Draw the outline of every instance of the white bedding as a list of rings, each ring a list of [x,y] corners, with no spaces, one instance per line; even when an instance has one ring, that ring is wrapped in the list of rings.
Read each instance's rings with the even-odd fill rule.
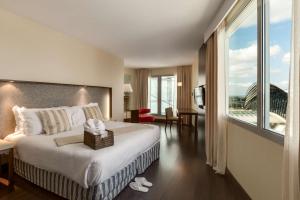
[[[100,183],[122,169],[144,152],[150,148],[160,140],[160,131],[158,127],[153,125],[144,125],[150,127],[142,130],[116,134],[114,140],[114,145],[103,149],[94,150],[82,143],[76,144],[72,144],[60,147],[57,147],[53,139],[55,138],[73,135],[83,134],[83,127],[77,128],[70,131],[54,135],[36,135],[28,136],[16,133],[8,136],[5,139],[16,143],[16,154],[17,158],[36,167],[50,171],[59,173],[73,180],[86,188]],[[105,124],[107,129],[132,126],[133,124],[120,122],[106,121]]]

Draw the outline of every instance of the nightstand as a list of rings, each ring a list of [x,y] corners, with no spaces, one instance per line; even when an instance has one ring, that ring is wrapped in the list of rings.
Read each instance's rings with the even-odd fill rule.
[[[13,167],[14,169],[13,162],[14,157],[13,154],[13,149],[14,145],[12,143],[2,140],[0,140],[0,163],[1,165],[1,161],[4,155],[9,155],[7,156],[8,158],[8,178],[6,179],[0,177],[0,184],[5,186],[6,187],[10,190],[14,189],[13,188],[14,183],[13,178]]]

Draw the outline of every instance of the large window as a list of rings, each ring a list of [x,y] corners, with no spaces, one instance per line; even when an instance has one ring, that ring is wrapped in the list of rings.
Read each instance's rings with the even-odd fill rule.
[[[257,14],[256,1],[252,1],[242,13],[236,18],[227,31],[229,54],[228,52],[229,88],[228,92],[229,98],[229,113],[231,116],[252,124],[257,124],[257,105],[255,105],[257,97],[257,90],[255,90],[257,79],[257,56],[258,52],[257,43]]]
[[[283,2],[279,0],[246,0],[240,2],[228,17],[226,31],[227,38],[228,92],[228,114],[233,118],[264,130],[270,130],[280,134],[284,134],[286,119],[286,114],[288,91],[291,39],[291,24],[292,0],[287,0]]]
[[[154,114],[158,114],[158,77],[150,77],[149,82],[150,87],[149,88],[148,93],[149,91],[148,99],[149,103],[148,104],[150,107],[152,113]]]
[[[149,98],[149,104],[151,111],[152,114],[165,115],[165,108],[172,107],[174,111],[175,108],[176,110],[176,99],[177,101],[176,94],[176,77],[174,76],[151,76],[149,80],[149,89],[148,91],[149,95],[148,100]]]
[[[265,55],[266,58],[265,63],[265,97],[264,101],[265,105],[264,107],[265,115],[265,127],[279,133],[284,134],[286,119],[286,115],[288,91],[289,75],[291,40],[291,27],[292,5],[292,0],[286,0],[283,2],[279,0],[269,0],[267,6],[268,10],[266,10],[266,22],[267,20],[265,31],[266,48]]]

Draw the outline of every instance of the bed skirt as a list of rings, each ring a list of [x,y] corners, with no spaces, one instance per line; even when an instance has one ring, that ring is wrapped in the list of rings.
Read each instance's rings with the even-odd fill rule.
[[[153,162],[159,158],[159,153],[160,145],[158,141],[152,148],[145,152],[127,166],[112,176],[108,179],[97,185],[88,188],[84,188],[77,183],[66,177],[60,174],[41,169],[17,159],[15,159],[14,167],[15,173],[29,181],[41,187],[58,195],[67,199],[74,200],[111,200],[117,196],[128,184],[136,175],[144,172]]]

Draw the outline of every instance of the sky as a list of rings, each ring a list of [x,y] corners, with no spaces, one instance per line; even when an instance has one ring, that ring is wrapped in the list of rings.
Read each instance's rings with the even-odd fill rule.
[[[257,81],[257,27],[256,23],[257,19],[257,14],[255,8],[242,22],[239,26],[239,28],[229,36],[229,96],[245,96],[248,88]],[[269,50],[270,54],[270,82],[275,85],[286,91],[288,90],[289,68],[290,64],[291,30],[291,8],[292,0],[270,0],[270,46]]]

